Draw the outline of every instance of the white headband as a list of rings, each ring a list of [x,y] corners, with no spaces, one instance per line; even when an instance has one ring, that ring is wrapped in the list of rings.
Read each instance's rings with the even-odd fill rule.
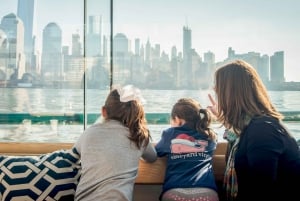
[[[120,96],[120,101],[123,102],[128,102],[134,100],[139,101],[143,104],[147,103],[146,102],[144,98],[142,96],[140,89],[137,88],[132,85],[127,85],[123,87],[119,86],[114,87],[118,92]]]

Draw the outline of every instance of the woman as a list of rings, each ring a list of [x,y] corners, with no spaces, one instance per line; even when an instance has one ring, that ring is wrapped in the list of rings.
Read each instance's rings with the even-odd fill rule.
[[[230,200],[238,200],[242,201],[249,200],[299,200],[299,185],[296,184],[300,182],[300,152],[296,141],[282,123],[283,116],[276,109],[269,97],[265,87],[254,68],[249,64],[241,60],[236,60],[218,69],[215,74],[215,91],[217,98],[217,104],[211,99],[213,105],[209,107],[216,115],[219,121],[228,129],[236,134],[236,140],[228,159],[225,174],[225,180],[229,178],[228,182],[237,180],[237,189],[232,189],[236,184],[230,184],[231,189],[227,189]]]

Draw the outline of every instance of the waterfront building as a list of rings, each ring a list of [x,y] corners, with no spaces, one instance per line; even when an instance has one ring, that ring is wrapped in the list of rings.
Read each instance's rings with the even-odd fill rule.
[[[265,54],[261,56],[259,62],[257,69],[258,73],[260,76],[263,82],[266,84],[269,82],[270,74],[270,64],[269,60],[270,60],[269,56],[266,54]]]
[[[25,66],[26,72],[36,72],[35,66],[33,58],[34,52],[33,53],[34,47],[33,29],[34,15],[34,0],[18,0],[17,16],[22,20],[24,27],[24,51],[26,62],[25,61]]]
[[[192,41],[191,30],[189,27],[185,26],[183,28],[183,68],[179,71],[181,79],[180,82],[180,87],[185,87],[190,86],[188,87],[193,87],[193,85],[191,78],[193,74],[192,67]]]
[[[114,37],[113,52],[114,58],[113,56],[114,62],[114,79],[117,83],[124,84],[130,80],[131,80],[131,73],[132,73],[130,69],[131,64],[131,60],[130,58],[131,56],[129,52],[129,41],[126,35],[122,33],[117,33]]]
[[[145,62],[146,68],[150,69],[152,67],[151,58],[152,60],[151,45],[149,39],[148,39],[145,46]]]
[[[284,71],[284,51],[277,51],[271,56],[270,61],[270,79],[271,83],[280,83],[285,82]]]
[[[214,77],[213,77],[214,75],[215,69],[216,71],[215,55],[213,52],[209,51],[204,53],[204,58],[203,62],[207,65],[207,71],[208,69],[207,76],[207,82],[209,86],[209,83],[213,83]]]
[[[135,55],[139,56],[140,54],[140,40],[141,39],[137,38],[135,40]]]
[[[45,83],[44,84],[49,86],[56,87],[60,85],[63,80],[64,68],[63,70],[62,61],[62,30],[56,23],[52,22],[47,24],[43,31],[42,53],[41,64],[42,62],[41,68],[41,72],[43,79]]]
[[[8,44],[8,55],[6,55],[4,59],[6,59],[6,69],[5,67],[6,78],[10,83],[12,85],[16,85],[19,79],[21,79],[23,75],[25,72],[25,66],[24,43],[24,29],[23,22],[13,13],[11,13],[4,16],[1,21],[0,28],[1,29],[5,32],[7,38]]]
[[[92,15],[88,17],[88,31],[86,37],[86,47],[85,45],[86,56],[89,57],[98,56],[102,55],[102,16],[100,15]]]
[[[77,32],[76,34],[72,34],[72,55],[75,56],[82,56],[82,46],[80,42],[80,36]]]
[[[106,36],[103,36],[103,58],[105,66],[109,67],[108,66],[108,55],[109,49],[108,44],[108,40]]]
[[[8,59],[7,54],[8,56],[8,40],[6,34],[3,30],[0,29],[0,86],[5,88],[7,79],[6,77],[7,63]]]

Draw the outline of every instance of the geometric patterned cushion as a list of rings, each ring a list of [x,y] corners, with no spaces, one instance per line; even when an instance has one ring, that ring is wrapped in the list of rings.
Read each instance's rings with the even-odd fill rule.
[[[71,149],[67,150],[61,150],[38,156],[0,156],[0,201],[53,201],[74,200],[74,196],[77,185],[80,178],[81,167],[80,162],[80,157],[75,149]]]

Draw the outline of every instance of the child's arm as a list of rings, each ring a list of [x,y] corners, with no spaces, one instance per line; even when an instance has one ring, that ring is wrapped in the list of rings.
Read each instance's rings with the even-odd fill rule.
[[[157,159],[157,154],[155,149],[151,142],[149,142],[142,155],[142,159],[146,161],[147,162],[151,163],[156,161]]]

